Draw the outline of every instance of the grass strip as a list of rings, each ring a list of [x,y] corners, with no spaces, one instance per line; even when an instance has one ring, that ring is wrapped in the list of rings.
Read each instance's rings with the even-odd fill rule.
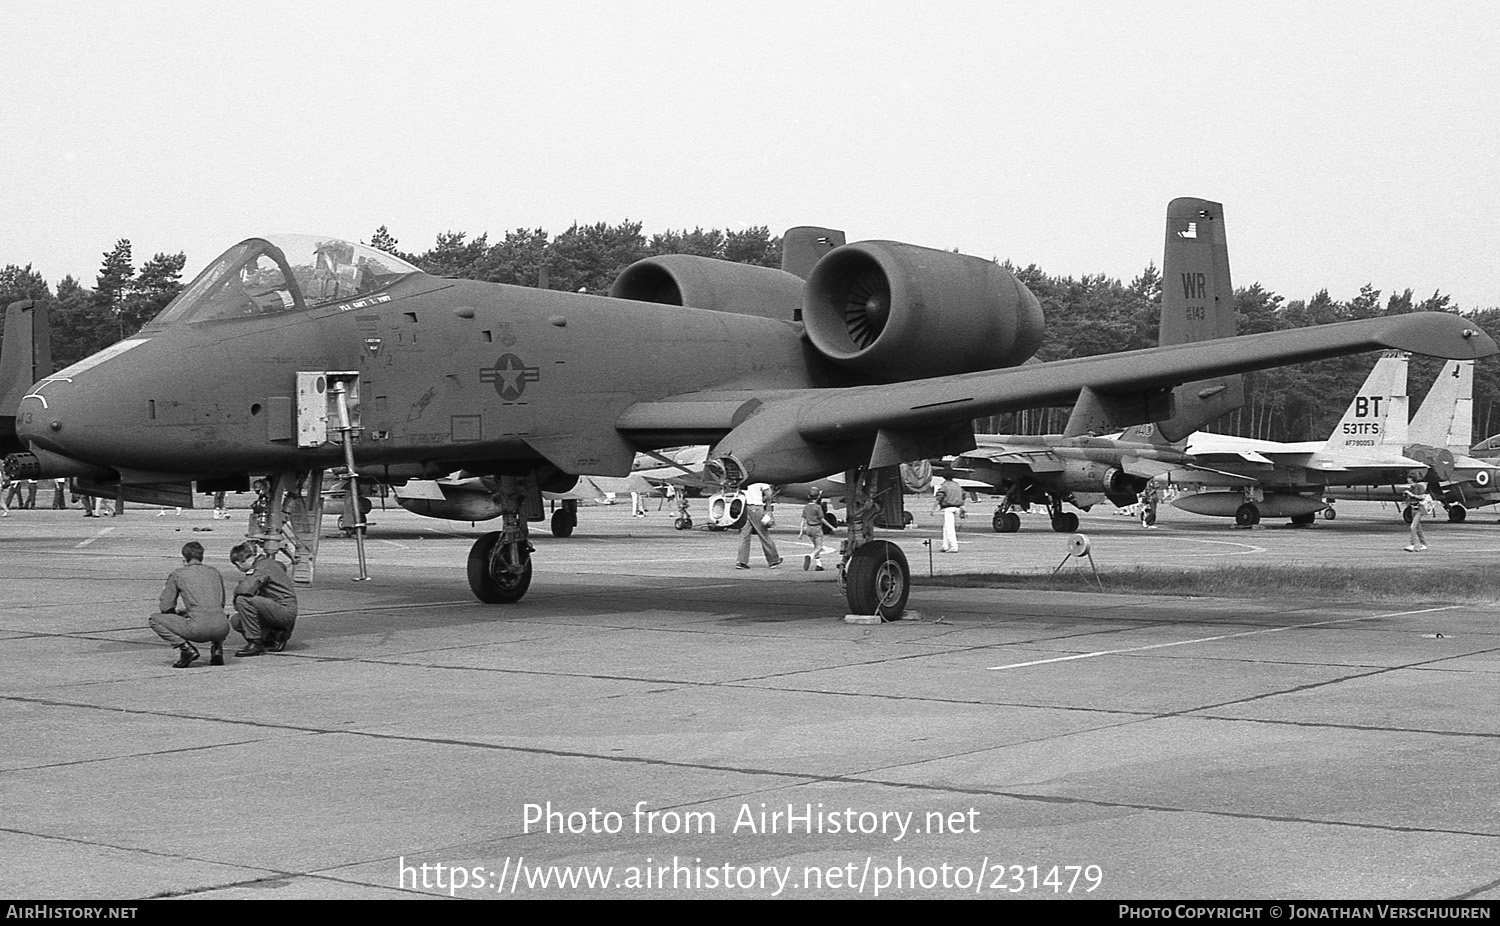
[[[1100,568],[1098,582],[1088,568],[1066,568],[1054,574],[979,572],[931,577],[912,577],[917,584],[932,586],[1072,591],[1098,591],[1101,582],[1105,593],[1236,598],[1302,598],[1388,602],[1455,603],[1500,603],[1500,569],[1477,569],[1471,566],[1423,566],[1419,567],[1368,569],[1308,566],[1230,566],[1196,569],[1177,569],[1157,567]]]

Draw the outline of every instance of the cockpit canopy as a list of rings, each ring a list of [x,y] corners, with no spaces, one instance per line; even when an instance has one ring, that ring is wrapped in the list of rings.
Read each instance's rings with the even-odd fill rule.
[[[419,269],[392,255],[369,246],[332,238],[307,235],[276,235],[263,238],[250,238],[234,246],[212,261],[147,327],[290,312],[357,298],[381,290],[396,280]]]

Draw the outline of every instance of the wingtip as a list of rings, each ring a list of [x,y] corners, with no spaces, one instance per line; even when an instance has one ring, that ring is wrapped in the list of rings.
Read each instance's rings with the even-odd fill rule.
[[[1424,355],[1456,360],[1472,360],[1500,353],[1500,348],[1490,336],[1472,320],[1458,315],[1439,312],[1423,312],[1389,317],[1389,324],[1379,334],[1378,341],[1387,347]]]

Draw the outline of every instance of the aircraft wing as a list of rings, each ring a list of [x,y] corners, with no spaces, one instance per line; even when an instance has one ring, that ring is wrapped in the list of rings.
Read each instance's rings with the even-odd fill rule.
[[[1138,394],[1168,389],[1180,383],[1214,376],[1306,362],[1386,347],[1431,355],[1486,355],[1497,351],[1493,341],[1469,320],[1445,313],[1415,313],[1393,317],[1356,321],[1076,359],[885,385],[821,391],[805,404],[798,431],[812,439],[835,438],[853,428],[928,428],[935,424],[967,421],[984,414],[1072,402],[1085,387],[1105,394]]]
[[[1386,347],[1445,357],[1478,357],[1498,352],[1494,342],[1470,320],[1446,313],[1413,313],[1120,353],[889,384],[826,389],[706,391],[632,405],[615,422],[622,434],[701,434],[715,430],[725,435],[713,449],[709,463],[732,478],[782,482],[809,478],[852,466],[853,445],[867,446],[869,464],[886,465],[924,456],[961,426],[972,448],[971,420],[982,415],[1075,401],[1084,389],[1119,400],[1116,407],[1133,409],[1139,421],[1151,420],[1153,402],[1178,384],[1221,375],[1311,361]]]

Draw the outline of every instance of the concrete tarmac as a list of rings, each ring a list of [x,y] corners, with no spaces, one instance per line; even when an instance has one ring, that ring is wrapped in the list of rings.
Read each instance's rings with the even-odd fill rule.
[[[931,571],[1087,569],[1036,516],[1016,535],[993,534],[984,502],[964,524],[959,555],[928,555],[939,522],[920,506],[913,529],[891,533],[913,562],[916,620],[876,626],[847,625],[835,571],[803,572],[790,507],[775,535],[786,564],[734,571],[735,535],[673,529],[668,511],[633,520],[627,506],[583,508],[578,533],[564,541],[537,530],[534,584],[519,605],[483,606],[466,589],[465,555],[484,528],[377,510],[368,545],[372,581],[356,583],[353,541],[328,536],[287,652],[180,670],[145,622],[182,543],[198,539],[224,574],[245,521],[214,521],[206,510],[89,520],[76,511],[15,511],[0,527],[0,895],[19,898],[979,897],[1150,899],[1500,899],[1500,793],[1493,784],[1500,736],[1500,632],[1494,607],[1419,600],[1376,606],[1267,597],[1248,600],[923,587]],[[1409,565],[1404,528],[1390,507],[1342,502],[1339,521],[1251,530],[1165,508],[1160,531],[1108,513],[1084,516],[1096,563]],[[1478,512],[1465,525],[1431,524],[1427,557],[1492,569],[1500,553],[1500,524]]]

